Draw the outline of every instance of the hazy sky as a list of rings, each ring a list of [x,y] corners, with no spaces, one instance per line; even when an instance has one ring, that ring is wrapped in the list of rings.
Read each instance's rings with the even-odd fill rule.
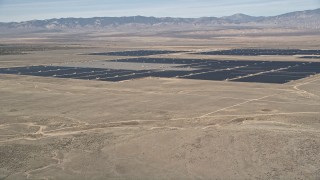
[[[244,13],[249,15],[264,16],[276,15],[288,12],[294,11],[320,8],[320,0],[0,0],[0,22],[19,21],[38,19],[43,19],[67,17],[86,17],[109,16],[132,16],[137,15],[163,17],[171,16],[174,17],[193,17],[214,16],[218,17],[222,16],[231,15],[237,13]]]

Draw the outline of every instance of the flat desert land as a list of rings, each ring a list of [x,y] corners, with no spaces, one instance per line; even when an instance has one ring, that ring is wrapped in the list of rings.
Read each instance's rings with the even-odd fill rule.
[[[0,179],[166,179],[320,179],[320,78],[319,74],[282,84],[218,81],[172,78],[147,77],[117,82],[9,74],[0,74]],[[221,31],[188,31],[159,33],[143,32],[134,34],[121,32],[63,33],[43,33],[19,35],[1,35],[0,40],[3,46],[20,47],[12,55],[0,55],[0,68],[6,68],[30,66],[87,63],[92,61],[111,60],[131,57],[86,55],[90,53],[147,49],[200,52],[236,48],[317,49],[320,42],[319,36],[306,32],[292,33],[274,29],[268,33],[242,29],[242,35],[238,36],[240,29]],[[302,59],[295,56],[257,56],[199,55],[182,52],[171,54],[149,55],[156,58],[188,58],[220,60],[257,61],[319,62],[319,59]],[[27,47],[33,47],[34,51],[22,51]]]

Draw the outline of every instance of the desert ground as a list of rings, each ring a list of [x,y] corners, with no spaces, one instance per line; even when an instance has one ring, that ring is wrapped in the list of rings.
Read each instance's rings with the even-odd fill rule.
[[[320,179],[320,76],[316,75],[284,84],[233,82],[150,77],[118,82],[112,82],[93,80],[84,80],[4,74],[0,74],[0,179],[167,179]],[[310,32],[297,29],[247,29],[227,28],[229,29],[181,30],[168,30],[154,31],[146,29],[142,32],[123,32],[118,30],[82,33],[76,32],[66,32],[15,34],[0,35],[1,48],[9,47],[14,49],[11,54],[0,55],[0,68],[45,65],[119,59],[124,57],[85,55],[94,52],[102,52],[147,49],[187,51],[198,52],[211,50],[237,48],[278,48],[319,49],[320,40],[319,32]],[[295,56],[243,56],[199,55],[187,53],[176,53],[172,54],[152,55],[151,57],[212,59],[227,60],[286,61],[312,61],[319,62],[319,59],[302,59]]]

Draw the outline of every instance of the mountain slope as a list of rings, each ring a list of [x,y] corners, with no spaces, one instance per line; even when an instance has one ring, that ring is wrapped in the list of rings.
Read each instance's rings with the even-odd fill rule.
[[[305,28],[320,29],[320,8],[318,9],[312,10],[300,11],[288,13],[281,15],[266,18],[262,21],[265,23],[275,24],[285,26],[293,26],[303,28]]]
[[[225,20],[231,23],[245,23],[258,21],[264,19],[264,17],[259,17],[251,16],[244,14],[239,13],[237,14],[233,14],[235,15],[221,17],[221,19]]]
[[[9,30],[52,30],[75,29],[92,29],[110,27],[137,25],[149,26],[160,25],[171,25],[175,26],[184,25],[197,25],[201,26],[216,25],[245,24],[256,25],[266,25],[290,27],[294,27],[312,29],[320,29],[320,8],[315,10],[299,11],[271,17],[256,17],[243,14],[236,14],[231,16],[227,16],[219,18],[213,17],[191,18],[177,18],[167,17],[163,18],[139,16],[125,17],[104,17],[82,18],[64,18],[58,19],[36,20],[21,22],[0,23],[0,30],[4,31]]]

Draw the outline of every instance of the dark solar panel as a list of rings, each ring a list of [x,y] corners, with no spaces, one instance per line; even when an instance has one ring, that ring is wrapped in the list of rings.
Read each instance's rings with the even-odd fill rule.
[[[191,71],[158,71],[156,72],[152,72],[150,75],[150,76],[155,77],[160,77],[169,78],[183,76],[191,73],[189,72]]]
[[[0,68],[0,74],[13,74],[37,76],[81,79],[94,80],[111,81],[113,82],[148,77],[179,78],[188,79],[211,80],[217,80],[219,81],[226,80],[242,82],[278,83],[283,83],[311,76],[320,73],[320,62],[299,62],[259,61],[223,61],[213,60],[187,59],[157,58],[135,58],[133,59],[128,59],[114,60],[113,62],[147,63],[166,64],[173,64],[173,67],[178,68],[184,68],[184,70],[136,70],[114,69],[95,68],[73,67],[47,66],[14,67],[10,68]]]
[[[320,55],[320,50],[310,50],[290,49],[230,49],[232,50],[227,50],[213,51],[196,53],[194,54],[209,55],[225,55],[250,56],[269,55]]]
[[[296,80],[301,79],[306,77],[304,76],[289,76],[281,75],[283,76],[275,75],[268,75],[262,74],[264,75],[259,75],[242,78],[233,80],[231,81],[244,82],[253,82],[266,83],[270,83],[283,84],[289,82],[293,80]]]
[[[113,56],[146,56],[150,55],[165,54],[177,53],[182,52],[186,52],[184,51],[172,51],[156,50],[139,50],[135,51],[129,51],[113,52],[109,52],[93,53],[88,54],[91,55],[96,55]]]
[[[218,80],[220,81],[229,79],[238,77],[239,76],[245,75],[246,74],[238,71],[234,71],[232,70],[230,71],[220,71],[216,72],[202,73],[197,74],[183,77],[181,78],[190,79],[207,80]]]

